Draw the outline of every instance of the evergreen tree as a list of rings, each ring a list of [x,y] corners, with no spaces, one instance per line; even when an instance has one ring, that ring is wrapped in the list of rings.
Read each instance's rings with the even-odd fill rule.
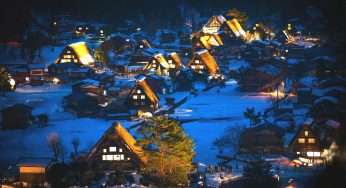
[[[4,91],[5,90],[7,89],[10,81],[10,77],[8,72],[7,71],[5,67],[0,67],[0,90]]]
[[[151,120],[140,126],[136,133],[140,135],[140,137],[138,144],[144,149],[144,153],[148,160],[141,170],[145,174],[155,175],[155,183],[160,186],[174,186],[180,184],[186,184],[188,181],[188,175],[193,168],[192,161],[194,154],[193,148],[194,146],[193,140],[188,137],[188,136],[177,122],[172,118],[158,116],[160,117],[155,117]]]
[[[256,115],[255,109],[254,107],[250,108],[247,107],[246,111],[244,112],[244,116],[250,120],[250,127],[257,124],[261,122],[261,112],[258,112]]]
[[[270,169],[271,165],[268,163],[262,160],[257,160],[259,161],[252,162],[247,165],[244,169],[244,180],[246,187],[266,188],[273,188],[278,187],[278,182],[273,176],[270,171]]]
[[[95,54],[94,55],[97,62],[107,64],[109,63],[109,52],[106,50],[101,49],[103,48],[98,48],[95,50]]]
[[[246,14],[246,12],[241,11],[235,8],[228,10],[226,14],[229,17],[236,18],[239,23],[242,27],[246,27],[247,22],[248,18]]]

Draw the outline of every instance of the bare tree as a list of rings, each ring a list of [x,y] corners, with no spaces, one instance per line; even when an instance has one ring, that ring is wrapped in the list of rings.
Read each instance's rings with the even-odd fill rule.
[[[72,144],[74,148],[75,154],[78,154],[78,147],[80,144],[79,138],[78,137],[74,137],[73,139],[72,137],[71,144]]]
[[[244,126],[238,125],[236,123],[236,125],[228,127],[225,132],[226,136],[227,134],[228,142],[228,147],[229,149],[234,151],[238,153],[239,151],[239,142],[240,136],[244,129]]]
[[[59,149],[60,157],[63,164],[64,164],[64,160],[67,152],[67,149],[65,145],[61,143]]]
[[[220,137],[214,140],[213,145],[217,147],[219,149],[219,153],[221,153],[227,148],[231,151],[233,151],[237,153],[239,152],[239,142],[240,136],[244,128],[243,128],[244,126],[239,125],[235,124],[237,125],[229,126]]]
[[[57,162],[59,154],[61,150],[61,147],[62,143],[58,135],[58,133],[54,132],[50,134],[49,134],[47,138],[48,144],[48,146],[52,151],[54,155],[54,160],[56,160]]]

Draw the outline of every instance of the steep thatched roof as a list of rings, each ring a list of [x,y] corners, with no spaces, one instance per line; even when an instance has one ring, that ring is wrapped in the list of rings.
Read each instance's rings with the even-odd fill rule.
[[[140,147],[136,145],[136,141],[126,129],[118,122],[116,122],[107,130],[95,146],[89,153],[87,156],[88,159],[92,158],[95,153],[102,145],[106,140],[107,139],[119,139],[123,141],[130,149],[135,155],[137,155],[141,162],[146,163],[147,159],[144,155],[143,149]]]
[[[157,54],[152,57],[165,69],[169,69],[169,65],[164,57],[161,53]],[[151,68],[152,62],[148,62],[150,63],[147,63],[145,67],[142,69],[146,70]]]
[[[82,63],[84,65],[90,65],[94,63],[95,61],[93,57],[92,57],[88,48],[85,42],[78,42],[76,43],[70,44],[69,47],[71,47],[75,52],[79,59]]]
[[[223,45],[223,42],[218,32],[214,33],[213,32],[212,36],[216,41],[219,45]]]
[[[207,49],[196,52],[190,61],[188,65],[189,66],[194,62],[197,57],[201,57],[200,58],[204,63],[206,67],[212,76],[213,75],[219,70],[219,67],[217,63],[207,50],[205,50]]]
[[[183,67],[183,65],[177,53],[175,52],[170,53],[167,57],[171,57],[174,62],[176,62],[176,63],[179,67]]]
[[[138,85],[143,88],[144,91],[146,95],[150,100],[151,101],[154,103],[158,103],[159,102],[159,98],[158,97],[153,91],[147,83],[146,84],[145,77],[144,79],[138,80],[136,84],[137,85]],[[135,91],[131,91],[130,95],[131,94]]]
[[[242,36],[240,37],[246,38],[246,34],[242,27],[239,23],[235,17],[234,19],[226,21],[227,26],[231,29],[236,36],[238,37]]]

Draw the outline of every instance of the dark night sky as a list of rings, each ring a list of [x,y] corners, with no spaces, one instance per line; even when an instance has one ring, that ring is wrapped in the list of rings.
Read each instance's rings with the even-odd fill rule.
[[[69,14],[84,20],[92,20],[115,25],[124,19],[131,18],[138,19],[140,14],[144,15],[146,19],[153,19],[158,18],[171,21],[180,16],[177,7],[183,0],[90,0],[1,0],[0,13],[0,41],[5,40],[21,33],[25,30],[30,19],[29,12],[39,12],[47,15],[64,14]],[[330,0],[326,1],[320,0],[287,0],[283,1],[279,0],[184,0],[188,8],[187,13],[195,9],[203,14],[208,15],[221,10],[226,10],[230,8],[237,8],[246,11],[250,18],[254,18],[275,12],[280,12],[283,18],[288,18],[297,17],[297,14],[302,13],[304,9],[307,5],[314,5],[323,9],[326,16],[329,21],[330,25],[340,27],[341,23],[345,23],[346,17],[346,1],[342,0]]]

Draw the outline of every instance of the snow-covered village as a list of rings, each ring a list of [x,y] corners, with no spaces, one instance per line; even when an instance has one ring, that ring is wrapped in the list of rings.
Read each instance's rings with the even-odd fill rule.
[[[174,0],[170,1],[158,0],[3,0],[0,9],[0,188],[26,187],[73,188],[124,187],[265,188],[306,188],[346,187],[346,38],[345,34],[346,2],[342,0],[329,1],[315,0]]]

